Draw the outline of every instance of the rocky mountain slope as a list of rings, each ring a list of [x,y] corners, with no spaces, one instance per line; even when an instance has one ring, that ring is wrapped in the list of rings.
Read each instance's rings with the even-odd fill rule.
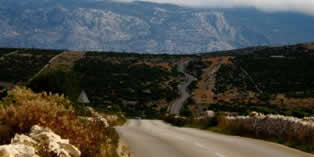
[[[139,2],[127,3],[122,3],[106,1],[86,0],[67,0],[63,1],[49,0],[42,1],[36,0],[16,1],[0,0],[0,30],[0,47],[24,47],[62,49],[89,50],[121,51],[144,52],[157,53],[155,52],[180,53],[205,52],[238,48],[257,45],[274,44],[281,44],[314,41],[314,17],[299,14],[289,13],[266,13],[251,9],[197,9],[187,8],[171,5]]]

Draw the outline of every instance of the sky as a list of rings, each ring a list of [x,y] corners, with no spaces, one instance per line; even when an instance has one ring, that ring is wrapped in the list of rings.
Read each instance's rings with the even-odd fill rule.
[[[297,12],[312,15],[314,16],[314,0],[139,0],[142,1],[150,2],[163,3],[167,3],[179,5],[188,7],[215,8],[223,8],[244,7],[251,7],[266,11],[272,12],[285,11]],[[115,0],[118,1],[123,1],[127,2],[134,1],[140,1],[138,0]]]

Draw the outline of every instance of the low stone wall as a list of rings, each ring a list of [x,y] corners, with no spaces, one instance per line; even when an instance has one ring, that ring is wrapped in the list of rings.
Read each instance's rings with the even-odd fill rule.
[[[235,131],[241,133],[253,133],[257,136],[263,136],[276,137],[284,139],[296,141],[300,143],[309,144],[314,144],[314,122],[306,120],[293,117],[289,117],[280,115],[266,115],[254,112],[247,116],[227,116],[220,121],[219,126],[224,129]]]

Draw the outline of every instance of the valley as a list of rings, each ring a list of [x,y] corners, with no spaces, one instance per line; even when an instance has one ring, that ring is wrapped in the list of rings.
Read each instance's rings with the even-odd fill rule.
[[[80,52],[28,49],[1,49],[2,59],[0,63],[0,72],[7,75],[1,75],[1,82],[15,84],[26,85],[37,91],[50,91],[54,93],[63,93],[75,101],[82,90],[86,91],[92,105],[103,110],[121,110],[131,117],[139,116],[150,118],[158,118],[168,112],[178,114],[182,111],[186,114],[196,116],[207,110],[233,112],[244,114],[254,111],[303,117],[310,116],[314,113],[313,108],[314,95],[313,80],[310,67],[313,67],[313,50],[309,44],[278,47],[267,47],[243,54],[228,52],[227,57],[223,52],[219,55],[204,54],[199,56],[195,55],[183,55],[175,56],[169,55],[129,54],[119,53]],[[37,68],[32,68],[35,64]]]
[[[261,156],[276,154],[276,155],[305,156],[312,156],[280,146],[274,150],[271,144],[239,137],[231,137],[214,133],[207,133],[194,129],[173,127],[190,127],[213,131],[224,134],[258,138],[286,145],[312,154],[313,131],[312,118],[314,114],[314,78],[311,68],[314,62],[314,51],[312,43],[273,47],[262,47],[225,51],[218,53],[206,53],[198,55],[168,55],[104,52],[83,51],[6,48],[0,49],[0,73],[5,75],[0,75],[0,98],[4,98],[0,103],[11,103],[10,90],[26,90],[22,89],[14,89],[15,85],[28,87],[37,93],[55,94],[66,102],[75,104],[74,108],[78,115],[91,116],[85,111],[87,106],[93,108],[107,118],[111,115],[125,115],[129,120],[126,125],[120,127],[115,124],[123,124],[123,122],[115,123],[111,126],[116,128],[122,140],[126,141],[137,156],[146,155],[155,151],[149,147],[144,150],[140,147],[147,141],[152,141],[152,147],[158,151],[164,150],[172,156],[178,156],[196,154],[203,156],[210,154],[214,156],[224,155],[249,156],[254,152],[234,152],[233,149],[238,150],[227,140],[241,142],[238,148],[254,144],[264,148],[252,147]],[[183,141],[179,140],[198,141],[204,135],[204,143],[188,143],[190,149],[183,150],[183,145],[177,144]],[[91,103],[82,104],[78,101],[78,97],[83,90]],[[181,139],[169,138],[165,134],[176,134]],[[210,141],[215,141],[221,144],[219,148]],[[292,130],[302,127],[301,133]],[[173,125],[171,126],[157,120],[162,120]],[[287,132],[279,130],[284,127]],[[117,134],[113,131],[115,140]],[[130,120],[132,119],[146,119],[144,120]],[[215,152],[211,148],[220,150]],[[135,140],[142,139],[140,143]]]

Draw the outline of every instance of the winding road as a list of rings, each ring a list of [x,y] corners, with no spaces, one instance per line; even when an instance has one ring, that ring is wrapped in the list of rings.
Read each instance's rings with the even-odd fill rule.
[[[179,114],[182,107],[185,101],[190,97],[190,93],[188,91],[188,87],[194,80],[198,80],[195,77],[185,72],[185,68],[188,63],[188,61],[184,62],[182,62],[178,64],[178,71],[184,74],[185,75],[185,79],[184,83],[179,85],[178,88],[180,96],[179,98],[175,100],[173,104],[171,105],[170,112],[172,114]]]
[[[233,136],[222,135],[206,131],[188,128],[177,128],[156,120],[129,120],[125,126],[116,128],[119,133],[121,138],[128,144],[134,157],[314,157],[314,155],[309,154],[296,150],[280,145],[253,139]]]

